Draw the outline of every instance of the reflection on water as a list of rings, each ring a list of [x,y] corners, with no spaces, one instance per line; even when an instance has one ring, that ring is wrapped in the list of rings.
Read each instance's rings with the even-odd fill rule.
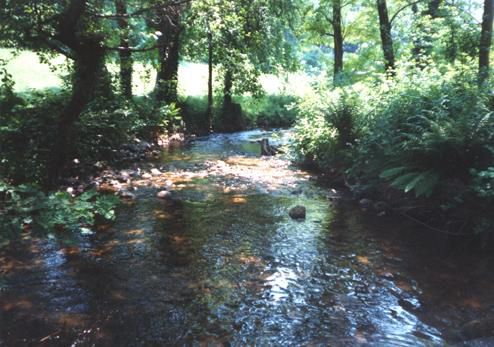
[[[442,254],[429,245],[414,239],[421,231],[390,220],[379,220],[362,214],[351,206],[331,206],[325,192],[307,174],[294,168],[284,158],[259,158],[257,139],[277,135],[280,145],[289,139],[290,132],[268,133],[255,131],[199,139],[189,147],[164,153],[161,164],[166,166],[162,177],[155,177],[150,187],[143,181],[136,202],[122,206],[117,223],[111,228],[70,240],[40,240],[25,238],[0,251],[0,345],[101,345],[124,346],[147,345],[240,345],[433,346],[446,344],[448,330],[489,311],[494,294],[488,259]],[[166,179],[174,182],[174,201],[162,201],[156,198],[152,185],[162,185]],[[288,208],[299,204],[307,206],[307,220],[300,222],[289,219]]]

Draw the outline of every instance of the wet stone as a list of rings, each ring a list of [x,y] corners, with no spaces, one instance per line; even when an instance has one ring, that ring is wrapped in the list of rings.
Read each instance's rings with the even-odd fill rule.
[[[158,176],[162,174],[161,171],[155,168],[154,167],[151,171],[151,174],[154,176]]]
[[[161,199],[168,200],[172,198],[172,193],[166,190],[158,192],[157,197]]]
[[[359,202],[360,207],[364,210],[367,210],[373,207],[373,203],[372,200],[363,198],[365,199],[361,199]]]
[[[303,206],[299,205],[290,209],[289,214],[289,216],[293,219],[305,219],[306,217],[306,208]]]
[[[132,200],[136,199],[136,195],[128,191],[124,190],[125,191],[120,191],[119,194],[120,198],[128,200]]]

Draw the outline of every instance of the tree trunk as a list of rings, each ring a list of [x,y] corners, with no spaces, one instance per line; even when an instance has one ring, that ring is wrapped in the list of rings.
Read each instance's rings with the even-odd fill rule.
[[[161,15],[161,19],[160,30],[162,34],[158,40],[160,67],[158,72],[155,90],[156,98],[157,102],[164,102],[168,103],[177,102],[178,94],[177,88],[178,86],[178,73],[180,48],[181,24],[180,20],[181,14],[181,8],[170,8],[169,11]]]
[[[233,104],[232,98],[233,78],[233,76],[231,70],[227,70],[225,73],[224,82],[224,108],[227,109],[231,108],[232,102]]]
[[[223,124],[221,124],[223,131],[232,132],[241,130],[243,127],[243,121],[241,105],[233,102],[233,73],[228,68],[225,73],[224,80],[224,89],[222,115],[222,120]]]
[[[160,66],[158,72],[155,90],[156,96],[156,100],[159,102],[176,102],[178,93],[177,92],[178,72],[179,62],[179,35],[172,37],[165,38],[163,34],[159,40],[159,51]],[[167,40],[171,38],[171,42]]]
[[[490,58],[490,52],[492,40],[493,21],[494,11],[493,7],[494,5],[494,0],[484,0],[484,8],[482,24],[480,43],[479,48],[479,84],[481,85],[488,79],[490,70],[490,66],[489,62]]]
[[[428,15],[432,20],[439,18],[439,8],[443,0],[429,0],[427,3],[427,9],[420,11],[417,3],[412,4],[412,10],[415,16],[418,20],[417,36],[413,39],[413,45],[412,54],[416,62],[417,67],[424,69],[427,65],[427,58],[431,55],[433,47],[432,36],[428,27],[421,21]]]
[[[414,58],[416,64],[419,69],[424,69],[426,65],[425,60],[425,49],[423,31],[424,30],[423,26],[419,21],[418,28],[418,37],[416,34],[413,38],[413,43],[412,54]],[[418,6],[415,2],[412,6],[412,11],[415,17],[420,21],[421,14],[419,12]]]
[[[439,15],[438,11],[440,6],[442,2],[442,0],[430,0],[428,4],[428,9],[427,11],[429,16],[430,14],[431,18],[435,19],[439,17]]]
[[[340,75],[343,70],[343,53],[344,55],[343,47],[343,35],[342,28],[341,5],[341,0],[333,0],[333,17],[332,19],[334,43],[334,85],[340,85]]]
[[[213,127],[212,125],[213,91],[213,50],[212,33],[208,31],[208,96],[207,115],[209,130],[211,132]]]
[[[58,40],[73,51],[75,57],[74,64],[74,79],[72,91],[72,95],[59,120],[57,130],[52,156],[52,161],[48,163],[47,172],[47,182],[50,187],[55,187],[58,182],[64,167],[67,162],[67,156],[71,148],[72,131],[74,124],[79,118],[87,104],[91,99],[98,86],[100,74],[104,66],[104,61],[105,51],[102,46],[100,37],[87,35],[87,32],[81,29],[81,20],[86,10],[87,1],[81,0],[73,0],[68,3],[63,14],[60,19],[57,35]]]
[[[72,91],[72,95],[59,120],[53,155],[53,160],[48,169],[48,181],[51,187],[55,187],[61,176],[72,146],[71,145],[73,126],[78,119],[93,96],[99,81],[99,73],[104,62],[104,57],[105,51],[98,42],[86,42],[80,44],[79,51],[74,63],[75,67],[75,78]]]
[[[119,17],[118,24],[120,31],[120,47],[124,49],[119,51],[120,65],[120,93],[127,99],[132,99],[132,85],[133,63],[132,54],[130,50],[129,28],[128,18],[125,17]],[[126,0],[115,0],[116,13],[121,16],[125,16],[127,13],[127,7]]]
[[[394,75],[395,65],[395,59],[394,54],[393,41],[391,33],[391,25],[389,19],[387,7],[386,0],[377,0],[377,6],[379,18],[381,39],[385,63],[385,71],[391,75]]]

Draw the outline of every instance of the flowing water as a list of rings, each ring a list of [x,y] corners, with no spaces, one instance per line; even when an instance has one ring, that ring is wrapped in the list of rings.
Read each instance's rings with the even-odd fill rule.
[[[147,179],[134,179],[127,188],[134,189],[137,198],[120,207],[117,222],[110,227],[101,227],[93,233],[67,239],[35,237],[27,234],[0,250],[0,345],[67,346],[159,346],[180,345],[203,346],[231,345],[318,346],[442,346],[451,341],[454,331],[467,321],[488,316],[493,308],[494,286],[491,257],[465,254],[457,248],[443,247],[444,240],[404,221],[364,213],[356,206],[337,199],[340,193],[320,185],[315,177],[292,166],[284,156],[273,158],[260,157],[258,139],[269,136],[272,143],[287,143],[291,134],[287,131],[271,132],[251,131],[235,134],[199,138],[190,145],[164,152],[160,162],[149,164],[161,168],[162,173]],[[307,218],[302,221],[291,220],[288,210],[296,204],[307,207]],[[173,200],[159,200],[155,193],[164,186],[172,187]]]

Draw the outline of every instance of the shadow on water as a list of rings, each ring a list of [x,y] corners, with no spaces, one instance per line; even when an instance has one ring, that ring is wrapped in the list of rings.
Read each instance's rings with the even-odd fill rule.
[[[289,140],[290,132],[270,133],[255,131],[197,139],[191,146],[163,153],[164,178],[174,180],[174,201],[163,201],[155,198],[156,191],[145,182],[139,188],[137,200],[121,207],[116,224],[110,228],[102,228],[93,235],[78,236],[70,243],[59,240],[38,240],[27,235],[0,251],[0,345],[91,345],[106,346],[165,345],[250,345],[427,346],[446,345],[449,331],[467,321],[489,313],[494,294],[492,273],[488,272],[493,259],[471,255],[444,254],[424,236],[424,232],[401,221],[371,217],[346,204],[331,205],[325,189],[318,186],[307,173],[292,167],[286,158],[259,158],[257,140],[271,135],[281,144]],[[288,208],[298,204],[304,205],[308,212],[306,221],[294,221],[288,215]]]

